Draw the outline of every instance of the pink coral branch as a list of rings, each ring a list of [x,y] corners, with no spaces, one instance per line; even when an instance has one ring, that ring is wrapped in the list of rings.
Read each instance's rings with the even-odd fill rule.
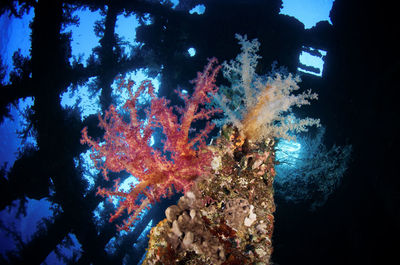
[[[130,96],[123,108],[130,113],[129,123],[124,121],[123,117],[116,110],[114,106],[110,106],[103,118],[99,116],[99,126],[105,130],[102,143],[92,140],[87,133],[87,128],[83,128],[81,143],[91,145],[93,152],[92,157],[97,168],[101,169],[106,180],[108,171],[120,172],[125,171],[139,179],[140,183],[126,192],[119,190],[119,181],[116,181],[113,190],[98,188],[98,195],[122,198],[115,213],[111,215],[110,222],[116,220],[126,211],[130,217],[118,229],[129,230],[142,211],[151,204],[163,197],[171,195],[173,189],[185,192],[189,190],[194,180],[200,176],[204,177],[210,174],[210,165],[212,158],[212,153],[206,147],[205,139],[214,126],[210,123],[193,138],[189,138],[190,127],[195,120],[202,119],[207,119],[221,110],[212,108],[208,109],[200,108],[211,101],[212,94],[216,93],[218,89],[214,81],[221,66],[214,66],[218,61],[214,58],[209,60],[203,72],[197,74],[197,78],[192,81],[195,85],[194,94],[190,97],[180,94],[185,103],[180,120],[173,112],[172,107],[168,107],[169,101],[163,98],[157,98],[154,93],[154,88],[150,81],[146,80],[139,87],[135,93],[132,92],[133,82],[127,82],[119,77],[119,89],[127,88]],[[166,136],[163,150],[171,153],[171,159],[167,159],[161,152],[154,149],[149,144],[152,135],[156,127],[162,128],[163,132]],[[139,96],[147,90],[151,100],[151,104],[146,123],[138,118],[136,102]]]

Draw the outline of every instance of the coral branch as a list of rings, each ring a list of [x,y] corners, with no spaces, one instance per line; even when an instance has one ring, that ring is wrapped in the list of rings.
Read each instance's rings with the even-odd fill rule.
[[[255,141],[259,141],[265,138],[275,138],[294,139],[293,132],[298,132],[307,131],[308,126],[319,125],[319,120],[310,118],[296,119],[291,115],[293,106],[300,107],[304,105],[309,105],[310,101],[318,98],[317,94],[307,91],[299,94],[295,94],[300,88],[297,83],[301,80],[298,76],[293,76],[285,71],[273,69],[274,74],[259,76],[256,72],[256,68],[258,61],[261,57],[257,54],[260,45],[256,38],[250,42],[246,36],[236,35],[242,51],[236,58],[228,63],[223,62],[223,74],[231,84],[231,88],[222,88],[220,92],[214,98],[215,103],[223,109],[226,118],[219,122],[220,125],[231,123],[238,128],[243,137],[249,140]]]
[[[214,66],[218,61],[214,58],[209,60],[203,72],[197,74],[197,78],[192,81],[195,85],[194,93],[190,98],[181,94],[186,106],[181,111],[182,115],[179,123],[177,116],[172,112],[172,107],[168,107],[169,101],[163,98],[157,98],[154,93],[154,87],[150,81],[143,81],[136,92],[132,93],[133,81],[126,83],[124,79],[119,78],[119,89],[127,88],[131,98],[125,103],[124,108],[130,115],[129,123],[124,121],[122,115],[117,112],[114,106],[110,106],[103,118],[99,116],[99,126],[105,130],[103,138],[104,142],[100,143],[90,138],[87,133],[87,128],[83,128],[81,143],[90,145],[93,151],[92,158],[97,168],[101,169],[104,176],[108,181],[107,171],[121,172],[125,171],[139,179],[140,183],[127,192],[119,190],[119,181],[116,181],[113,191],[99,187],[98,194],[104,196],[121,198],[118,209],[110,218],[111,223],[126,211],[130,216],[119,229],[129,230],[142,210],[152,203],[171,194],[173,189],[185,192],[190,188],[194,180],[200,176],[209,176],[212,155],[211,151],[207,149],[205,140],[208,134],[213,129],[213,124],[207,123],[206,127],[190,140],[189,132],[194,121],[201,119],[209,119],[212,115],[220,110],[215,108],[205,109],[200,107],[209,102],[218,89],[215,84],[215,78],[221,66]],[[162,153],[150,146],[150,140],[155,128],[161,128],[166,136],[164,144],[164,152],[171,153],[171,158],[167,159]],[[147,114],[147,122],[138,118],[136,102],[141,94],[147,91],[151,99],[151,106]]]

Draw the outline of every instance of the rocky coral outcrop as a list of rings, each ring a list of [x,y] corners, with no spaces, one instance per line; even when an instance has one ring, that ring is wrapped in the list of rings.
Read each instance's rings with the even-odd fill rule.
[[[198,265],[213,264],[266,264],[270,264],[270,259],[272,252],[272,236],[274,219],[273,214],[275,210],[272,185],[275,174],[274,167],[274,141],[266,141],[256,144],[241,139],[235,128],[225,126],[219,138],[209,147],[219,164],[213,167],[214,172],[212,177],[197,181],[190,191],[180,198],[177,204],[169,207],[165,210],[166,219],[151,230],[148,253],[143,264],[194,264]]]

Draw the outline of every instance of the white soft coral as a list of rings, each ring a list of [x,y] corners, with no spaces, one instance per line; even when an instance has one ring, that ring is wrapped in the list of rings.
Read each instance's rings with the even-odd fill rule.
[[[247,40],[247,37],[236,34],[236,38],[238,39],[241,46],[241,52],[236,58],[228,63],[224,61],[223,68],[223,74],[231,83],[230,87],[221,87],[219,94],[215,96],[215,102],[223,109],[226,116],[222,123],[230,122],[240,130],[243,136],[250,140],[257,141],[267,137],[275,137],[287,139],[294,139],[288,132],[293,131],[297,132],[306,131],[308,126],[316,125],[319,126],[319,120],[310,118],[300,119],[296,119],[291,113],[291,109],[294,105],[298,107],[310,104],[310,100],[318,98],[317,94],[308,91],[295,95],[292,93],[300,88],[297,84],[301,79],[297,76],[294,77],[290,74],[284,74],[283,71],[278,71],[268,76],[259,76],[255,71],[258,61],[261,57],[257,53],[260,45],[256,38],[251,41]]]

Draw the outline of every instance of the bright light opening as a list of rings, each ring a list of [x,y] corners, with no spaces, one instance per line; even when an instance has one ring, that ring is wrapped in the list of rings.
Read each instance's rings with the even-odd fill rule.
[[[9,11],[5,12],[4,14],[0,16],[0,54],[2,61],[4,68],[5,66],[6,74],[4,80],[4,84],[9,83],[9,76],[11,72],[14,68],[12,58],[14,53],[19,50],[21,51],[21,55],[25,57],[29,57],[30,55],[31,42],[30,40],[31,30],[29,25],[32,21],[34,16],[34,11],[32,7],[28,13],[23,15],[22,18],[9,17]],[[17,11],[19,8],[17,6]]]
[[[150,220],[147,225],[146,227],[139,236],[137,240],[135,241],[138,243],[134,243],[133,246],[138,249],[140,246],[140,245],[144,243],[145,238],[148,234],[153,226],[153,220]]]
[[[90,91],[89,86],[96,84],[96,80],[93,76],[85,84],[74,89],[71,85],[67,91],[60,95],[60,99],[61,99],[60,103],[63,108],[67,108],[68,107],[73,108],[77,107],[80,112],[82,121],[90,115],[95,114],[101,112],[100,101],[101,89],[94,93]]]
[[[139,25],[139,21],[137,17],[134,15],[127,16],[127,17],[123,15],[119,15],[117,18],[116,27],[115,31],[121,39],[121,44],[120,42],[121,47],[124,51],[125,55],[129,56],[133,49],[133,47],[139,45],[139,44],[136,40],[136,29]],[[145,16],[145,22],[146,24],[148,20]]]
[[[327,52],[323,50],[311,48],[312,47],[304,47],[303,45],[302,52],[299,57],[299,65],[298,70],[305,73],[311,74],[317,76],[322,77],[324,62],[324,57],[326,56]]]
[[[173,4],[172,8],[174,8],[179,4],[179,0],[171,0],[171,1]]]
[[[276,158],[279,162],[288,166],[292,166],[293,168],[296,164],[296,162],[299,157],[301,150],[301,144],[297,142],[284,140],[280,140],[277,145]]]
[[[304,24],[306,30],[307,29],[311,28],[321,21],[328,21],[331,25],[332,23],[329,17],[329,14],[333,4],[334,0],[283,0],[283,7],[280,12],[282,14],[294,17]]]
[[[188,52],[191,57],[192,57],[196,54],[196,50],[192,47],[188,49]]]
[[[79,25],[68,25],[62,33],[71,32],[72,35],[71,48],[72,57],[70,59],[70,64],[75,60],[81,63],[85,66],[88,58],[92,53],[92,49],[99,43],[99,39],[94,32],[94,27],[96,21],[101,19],[100,11],[93,12],[88,9],[84,10],[78,10],[73,12],[71,16],[77,16],[79,19]]]
[[[204,14],[205,10],[205,6],[201,4],[199,5],[197,5],[188,12],[191,14],[198,13],[196,14],[200,15]]]
[[[16,107],[11,104],[9,106],[10,110],[11,118],[4,118],[3,122],[0,125],[0,163],[1,167],[4,163],[8,163],[6,168],[7,172],[12,166],[17,158],[18,149],[28,145],[32,145],[33,147],[37,147],[36,137],[35,139],[34,131],[30,131],[28,134],[25,142],[24,143],[18,133],[26,129],[29,124],[27,120],[23,114],[31,108],[34,104],[34,98],[28,97],[24,99],[20,98]]]

